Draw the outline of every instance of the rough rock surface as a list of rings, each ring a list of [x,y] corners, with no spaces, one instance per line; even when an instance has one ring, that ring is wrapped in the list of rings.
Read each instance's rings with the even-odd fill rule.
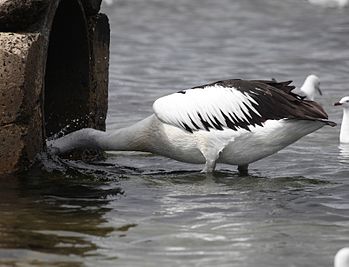
[[[94,125],[96,129],[105,130],[105,123],[108,105],[108,84],[109,54],[110,32],[108,17],[103,14],[99,14],[90,17],[88,22],[89,26],[89,30],[91,53],[91,74],[90,78],[91,80],[90,84],[91,88],[90,105],[90,111],[94,116],[91,117],[92,121],[88,124]]]
[[[92,15],[96,15],[100,10],[102,0],[82,0],[82,3],[84,6],[85,11],[88,16]]]
[[[0,0],[0,31],[19,31],[29,27],[31,24],[35,23],[42,13],[47,7],[50,0]]]
[[[1,143],[0,149],[0,173],[15,170],[20,167],[20,162],[24,162],[28,163],[43,146],[41,103],[42,80],[43,78],[42,65],[42,61],[39,56],[41,53],[42,40],[39,33],[33,34],[0,33],[0,134]]]
[[[61,80],[58,95],[72,89],[80,88],[87,97],[73,99],[63,114],[67,116],[54,117],[62,125],[74,118],[79,112],[88,116],[87,126],[105,130],[105,121],[107,109],[108,91],[109,42],[110,34],[108,19],[104,14],[98,14],[102,0],[0,0],[0,174],[24,170],[32,164],[37,154],[44,150],[49,117],[45,112],[45,104],[49,103],[47,95],[56,89],[55,83],[51,84],[47,81]],[[57,106],[65,106],[58,101],[65,101],[67,97],[61,97],[53,100]],[[68,65],[75,71],[59,71]],[[49,52],[52,47],[58,48],[53,54]],[[74,25],[69,26],[69,22]]]
[[[42,66],[39,58],[42,41],[39,34],[34,34],[0,33],[0,115],[0,126],[18,121],[22,121],[30,115],[34,106],[39,104],[42,87]]]

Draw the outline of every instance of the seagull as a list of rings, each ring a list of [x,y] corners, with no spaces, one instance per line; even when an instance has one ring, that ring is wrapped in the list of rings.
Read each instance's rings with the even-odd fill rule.
[[[321,96],[322,94],[320,87],[320,81],[319,77],[313,74],[310,75],[308,75],[300,89],[301,93],[305,95],[306,99],[313,101],[314,101],[316,92],[318,92]]]
[[[296,87],[290,85],[292,81],[280,82],[261,80],[252,80],[231,79],[216,82],[179,91],[157,99],[153,104],[154,114],[128,127],[109,132],[105,132],[87,128],[76,131],[60,138],[48,141],[47,146],[55,154],[65,153],[76,148],[97,148],[107,151],[140,151],[153,153],[177,160],[182,162],[204,164],[203,172],[210,173],[214,171],[217,163],[237,165],[240,173],[247,173],[249,164],[275,153],[298,140],[302,137],[315,131],[326,125],[335,126],[334,122],[328,120],[328,116],[321,106],[315,102],[306,100],[291,91]]]
[[[349,4],[349,0],[308,0],[309,2],[310,3],[316,5],[327,7],[337,7],[341,8],[345,7]]]
[[[334,260],[334,267],[349,267],[349,247],[347,247],[340,249],[336,254]]]
[[[343,116],[340,133],[340,142],[343,143],[349,143],[349,96],[345,96],[339,101],[333,104],[336,106],[342,106],[343,108]]]

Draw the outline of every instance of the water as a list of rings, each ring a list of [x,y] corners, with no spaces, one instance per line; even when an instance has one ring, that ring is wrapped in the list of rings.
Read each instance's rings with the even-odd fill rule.
[[[233,166],[218,165],[218,172],[210,178],[198,172],[202,166],[192,165],[142,153],[110,153],[106,161],[89,164],[77,161],[43,158],[44,170],[37,168],[21,176],[0,177],[0,266],[248,266],[270,267],[285,266],[332,266],[332,257],[338,249],[349,244],[349,147],[338,145],[339,128],[324,127],[277,154],[250,165],[250,177],[240,177]],[[273,77],[279,80],[294,80],[295,85],[300,86],[307,74],[314,73],[320,76],[324,96],[318,99],[327,111],[332,120],[340,123],[342,110],[331,105],[349,92],[348,10],[324,9],[310,5],[303,0],[220,0],[216,1],[200,0],[120,0],[103,9],[109,16],[112,29],[108,129],[113,130],[133,123],[152,113],[151,104],[157,97],[186,88],[226,78],[264,79]]]

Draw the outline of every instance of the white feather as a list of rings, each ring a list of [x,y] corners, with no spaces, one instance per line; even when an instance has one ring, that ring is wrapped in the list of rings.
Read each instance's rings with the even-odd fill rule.
[[[334,267],[349,267],[349,247],[345,247],[341,249],[336,253],[334,260]]]
[[[320,89],[320,81],[319,77],[313,74],[307,76],[303,84],[300,89],[300,90],[306,97],[306,99],[313,101],[314,101],[316,93],[320,93],[318,94],[322,95],[322,93]]]
[[[340,142],[343,143],[349,144],[349,96],[345,96],[338,102],[334,104],[337,106],[342,106],[343,110],[343,114],[341,126],[340,135]]]
[[[184,127],[182,122],[186,123],[191,129],[196,129],[190,119],[191,118],[196,125],[204,130],[204,126],[200,119],[198,113],[203,117],[201,118],[211,124],[211,121],[215,123],[215,118],[225,127],[227,127],[222,111],[228,118],[230,113],[234,120],[249,122],[252,117],[251,111],[260,117],[260,114],[253,105],[258,105],[254,99],[246,93],[243,93],[235,88],[225,87],[215,85],[202,88],[185,90],[183,93],[176,93],[162,97],[156,100],[153,105],[153,109],[155,114],[162,122],[179,127],[185,128]]]

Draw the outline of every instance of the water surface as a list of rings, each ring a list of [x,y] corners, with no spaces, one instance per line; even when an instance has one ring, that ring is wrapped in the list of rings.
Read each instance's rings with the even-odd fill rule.
[[[349,244],[349,147],[338,145],[339,128],[325,127],[278,153],[251,165],[250,176],[240,178],[234,166],[218,165],[216,175],[208,176],[199,173],[202,166],[187,164],[143,153],[109,153],[106,161],[88,164],[77,161],[47,158],[42,159],[42,166],[20,176],[0,177],[0,266],[213,266],[303,266],[332,266],[332,257],[338,249]],[[318,8],[300,0],[214,0],[120,0],[110,6],[103,6],[103,11],[108,14],[112,30],[109,98],[108,131],[129,125],[151,114],[153,101],[158,97],[172,92],[221,79],[230,78],[293,80],[296,86],[300,86],[307,74],[314,73],[320,76],[324,95],[318,99],[334,122],[340,123],[342,111],[331,105],[345,95],[349,95],[349,51],[348,47],[349,25],[348,10]]]

